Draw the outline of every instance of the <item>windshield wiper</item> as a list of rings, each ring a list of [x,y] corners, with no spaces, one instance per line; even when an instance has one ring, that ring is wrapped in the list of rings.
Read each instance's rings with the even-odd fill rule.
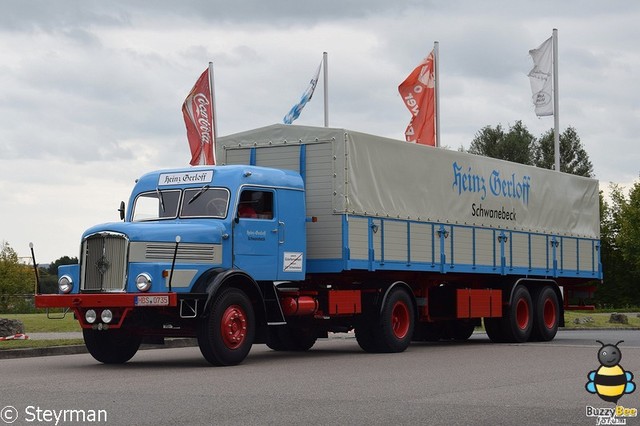
[[[209,185],[205,185],[189,200],[187,204],[189,205],[193,202],[205,192],[210,188]]]
[[[163,213],[165,212],[165,207],[162,192],[158,189],[160,188],[156,188],[156,193],[159,199],[160,205],[161,208]]]

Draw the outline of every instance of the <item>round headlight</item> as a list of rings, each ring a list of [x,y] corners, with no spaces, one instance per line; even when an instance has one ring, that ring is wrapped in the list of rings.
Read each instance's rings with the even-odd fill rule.
[[[140,273],[136,278],[136,286],[138,290],[144,292],[148,291],[151,287],[152,283],[152,280],[150,275],[146,273]]]
[[[65,294],[71,292],[73,288],[73,282],[70,276],[68,275],[64,275],[59,279],[58,284],[60,292]]]
[[[113,314],[111,310],[107,309],[106,309],[101,312],[101,319],[104,323],[108,324],[112,321],[113,317]]]
[[[95,310],[91,309],[90,309],[85,312],[85,319],[87,323],[92,324],[96,321],[97,317]]]

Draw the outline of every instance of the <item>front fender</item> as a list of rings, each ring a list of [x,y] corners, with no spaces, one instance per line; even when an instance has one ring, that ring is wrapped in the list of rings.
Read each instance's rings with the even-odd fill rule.
[[[263,295],[256,281],[244,271],[236,269],[231,269],[222,271],[218,270],[213,270],[206,285],[207,298],[204,307],[203,316],[208,316],[209,313],[216,296],[222,288],[231,287],[237,288],[245,292],[252,301],[255,307],[260,307],[261,311],[256,314],[265,313]]]

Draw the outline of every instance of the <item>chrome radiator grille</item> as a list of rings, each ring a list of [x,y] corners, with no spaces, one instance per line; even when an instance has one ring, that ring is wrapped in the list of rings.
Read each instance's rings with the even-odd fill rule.
[[[99,233],[86,238],[82,246],[81,274],[82,280],[81,285],[81,289],[87,291],[123,291],[126,283],[127,249],[128,242],[124,235],[112,233]]]

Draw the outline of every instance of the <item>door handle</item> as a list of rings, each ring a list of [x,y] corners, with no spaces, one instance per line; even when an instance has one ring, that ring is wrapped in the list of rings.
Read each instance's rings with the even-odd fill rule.
[[[279,244],[284,244],[285,240],[285,224],[283,221],[279,221],[278,224],[282,229],[282,237],[281,241],[279,238]]]

